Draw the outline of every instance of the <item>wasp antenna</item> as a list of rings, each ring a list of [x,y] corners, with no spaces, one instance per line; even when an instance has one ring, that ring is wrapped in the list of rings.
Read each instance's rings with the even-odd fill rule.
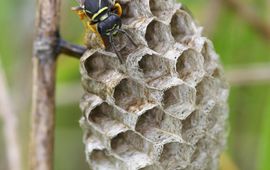
[[[121,55],[118,50],[117,50],[113,40],[113,34],[110,34],[109,39],[110,44],[112,45],[113,49],[117,56],[121,64],[123,64],[122,58]]]
[[[118,31],[122,33],[126,36],[128,37],[128,38],[135,47],[139,47],[138,46],[134,41],[130,35],[124,30],[122,29],[118,29]]]

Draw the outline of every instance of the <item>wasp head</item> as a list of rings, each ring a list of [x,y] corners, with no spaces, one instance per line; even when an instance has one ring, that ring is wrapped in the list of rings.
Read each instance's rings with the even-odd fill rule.
[[[117,34],[119,29],[120,29],[122,25],[121,18],[117,15],[113,13],[107,13],[100,17],[100,21],[97,26],[98,30],[98,32],[102,35],[100,36],[107,37]]]

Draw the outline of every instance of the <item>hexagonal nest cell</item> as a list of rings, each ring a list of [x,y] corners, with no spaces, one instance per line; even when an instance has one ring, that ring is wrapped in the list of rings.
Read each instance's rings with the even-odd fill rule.
[[[167,1],[167,3],[165,4],[161,2],[164,0],[150,0],[149,3],[150,9],[153,15],[159,18],[159,19],[164,20],[168,19],[168,17],[170,17],[176,8],[176,7],[180,5],[178,4],[177,4],[172,1]]]
[[[120,31],[117,35],[113,36],[113,41],[117,50],[120,54],[120,57],[123,62],[125,62],[129,54],[130,54],[136,51],[138,45],[139,45],[137,41],[135,40],[134,36],[134,32],[132,31],[127,30],[122,28],[125,33],[126,31],[126,34],[121,32]],[[113,53],[115,53],[114,49],[113,49],[111,44],[108,44],[108,50],[112,52]],[[131,43],[131,40],[127,37],[130,36],[130,37],[135,44]]]
[[[154,20],[147,26],[145,38],[149,47],[150,48],[155,51],[159,53],[163,53],[164,52],[171,46],[172,42],[172,36],[170,32],[170,28],[166,25],[158,21]]]
[[[225,82],[222,84],[227,84],[225,78],[226,80],[225,76],[224,71],[221,67],[220,69],[220,65],[219,67],[215,68],[211,76],[212,77],[216,79]]]
[[[210,160],[208,155],[202,150],[200,149],[202,148],[196,148],[196,149],[193,155],[192,156],[191,161],[192,161],[191,165],[190,165],[186,168],[182,170],[192,170],[205,169],[207,170],[212,169],[214,168],[209,165],[210,164]]]
[[[118,59],[107,55],[96,52],[91,56],[88,57],[84,63],[84,68],[85,68],[88,75],[91,78],[101,82],[107,82],[111,79],[121,76],[121,72],[120,74],[116,67],[120,66],[119,65],[119,63]]]
[[[140,116],[137,122],[135,130],[143,134],[148,130],[154,128],[160,128],[161,121],[163,120],[164,112],[161,110],[157,108],[154,108],[147,111],[147,112]]]
[[[224,121],[228,119],[228,115],[221,114],[224,112],[228,112],[228,106],[226,105],[216,104],[213,108],[209,113],[207,116],[207,124],[208,134],[212,136],[215,136],[215,138],[222,138],[222,136],[227,136],[226,130],[227,131],[228,129],[228,125],[226,121]]]
[[[210,111],[208,116],[207,117],[208,125],[207,123],[207,128],[210,129],[214,128],[214,127],[218,122],[219,119],[218,118],[223,116],[222,114],[223,110],[224,109],[219,106],[220,105],[215,105],[213,109]],[[225,116],[224,119],[226,119]]]
[[[164,145],[163,151],[162,153],[159,162],[160,160],[161,165],[164,169],[173,170],[178,169],[182,169],[186,167],[190,164],[191,158],[192,155],[194,151],[193,147],[187,144],[174,142],[175,143],[169,143]]]
[[[207,154],[209,159],[214,160],[215,160],[211,166],[212,167],[217,167],[212,169],[217,169],[218,165],[218,159],[215,158],[219,158],[221,153],[219,152],[224,149],[224,145],[223,147],[222,144],[220,140],[216,140],[216,139],[209,138],[209,136],[205,136],[204,138],[200,139],[198,143],[197,142],[196,147],[200,148],[202,151],[203,152]],[[216,159],[213,159],[214,158]]]
[[[131,23],[136,20],[139,20],[150,15],[150,12],[148,8],[148,4],[146,4],[144,0],[133,0],[127,1],[123,0],[123,2],[121,2],[121,4],[123,11],[122,18],[123,24],[129,25]],[[140,8],[138,11],[139,5],[140,4],[144,4],[144,8]]]
[[[204,76],[203,59],[202,55],[194,50],[187,50],[182,53],[182,54],[178,59],[177,61],[176,68],[177,71],[180,79],[184,80],[184,81],[192,84],[193,85],[194,85],[200,81],[203,77]]]
[[[154,55],[150,55],[148,54],[144,56],[143,56],[141,60],[139,62],[139,68],[142,72],[144,77],[144,79],[149,86],[157,88],[156,85],[164,84],[162,82],[163,81],[169,81],[167,80],[171,77],[170,75],[170,71],[168,67],[168,60],[159,56],[152,54]]]
[[[213,105],[210,103],[217,102],[217,100],[218,100],[222,101],[227,100],[228,94],[228,89],[227,84],[223,84],[220,80],[209,76],[207,76],[196,86],[197,92],[196,97],[197,95],[196,101],[197,105]]]
[[[117,114],[114,112],[116,112],[113,107],[106,103],[102,103],[102,104],[93,109],[89,115],[88,119],[89,121],[94,123],[98,128],[104,132],[109,134],[109,132],[115,129],[123,129],[123,130],[127,128],[124,124],[117,120]]]
[[[154,108],[147,111],[147,112],[140,116],[137,122],[135,130],[142,134],[144,136],[148,139],[155,143],[164,143],[165,141],[172,140],[176,140],[180,141],[180,135],[177,139],[176,135],[172,135],[172,133],[175,134],[180,134],[179,132],[175,132],[175,129],[179,128],[180,130],[181,126],[181,122],[170,116],[165,114],[162,110],[157,107]]]
[[[196,88],[197,90],[196,98],[196,102],[198,105],[203,103],[204,102],[208,100],[207,98],[209,98],[209,96],[204,96],[212,87],[213,86],[209,83],[208,82],[208,77],[206,80],[206,78],[200,82],[197,86]]]
[[[109,153],[104,150],[95,150],[91,153],[90,158],[91,162],[93,167],[91,168],[96,169],[104,169],[102,168],[105,164],[107,168],[108,166],[108,169],[113,170],[119,170],[120,166],[119,168],[118,165],[116,165],[113,163],[117,160],[113,157],[108,155],[108,154]]]
[[[151,144],[147,142],[141,137],[137,134],[132,131],[129,131],[121,133],[111,140],[111,143],[112,151],[117,154],[123,159],[124,159],[127,164],[131,167],[136,168],[141,168],[151,164],[152,160],[148,157],[147,153],[149,153],[150,145]]]
[[[149,102],[149,100],[147,98],[145,89],[139,84],[136,82],[130,79],[123,79],[116,87],[113,96],[115,100],[115,104],[125,110],[131,112],[136,112],[142,110],[146,104],[147,105]]]
[[[195,89],[185,84],[183,84],[181,85],[172,87],[166,90],[164,93],[162,104],[164,109],[166,112],[167,113],[175,117],[180,119],[184,119],[194,110],[195,104],[195,100],[196,94]]]
[[[171,26],[171,28],[172,34],[176,42],[183,43],[190,39],[190,37],[196,34],[196,26],[191,16],[186,12],[182,10],[177,10],[175,14],[173,16],[170,24]]]
[[[183,125],[181,131],[183,139],[187,142],[191,144],[193,144],[197,143],[199,139],[203,137],[205,134],[205,129],[207,125],[206,115],[202,112],[198,111],[195,111],[184,120],[182,122]]]
[[[208,41],[210,40],[206,40],[201,51],[202,54],[204,58],[204,67],[205,69],[208,73],[212,74],[217,67],[219,65],[216,62],[217,58],[218,60],[218,55],[215,53],[213,45]]]

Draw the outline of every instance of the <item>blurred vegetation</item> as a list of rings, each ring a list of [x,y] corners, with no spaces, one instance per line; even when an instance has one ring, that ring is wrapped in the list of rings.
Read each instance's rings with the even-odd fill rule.
[[[20,138],[22,143],[24,164],[25,168],[27,164],[28,145],[27,143],[29,136],[29,124],[31,93],[31,75],[32,37],[34,29],[35,4],[29,0],[20,1],[18,0],[11,0],[9,1],[0,1],[0,58],[6,70],[11,93],[14,100],[14,106],[20,118]],[[231,94],[229,99],[230,109],[230,132],[227,152],[230,158],[240,170],[270,170],[270,112],[270,82],[251,84],[231,86]],[[219,9],[211,9],[211,4],[216,0],[182,0],[190,9],[199,23],[204,26],[208,36],[214,43],[216,50],[220,55],[226,71],[245,65],[260,63],[270,63],[270,43],[262,35],[231,9],[222,2]],[[78,121],[81,115],[78,105],[81,93],[80,86],[79,61],[75,59],[61,56],[58,61],[57,84],[57,109],[56,126],[55,157],[55,170],[64,170],[87,169],[82,142],[82,132],[79,126]],[[77,16],[70,11],[70,7],[77,3],[74,1],[62,1],[62,13],[61,34],[67,40],[74,43],[82,44],[83,28]],[[270,4],[268,0],[237,0],[247,4],[256,11],[261,20],[266,22],[270,20]],[[4,146],[2,138],[2,123],[0,120],[0,169],[6,169],[4,153]],[[65,96],[69,96],[68,100]]]

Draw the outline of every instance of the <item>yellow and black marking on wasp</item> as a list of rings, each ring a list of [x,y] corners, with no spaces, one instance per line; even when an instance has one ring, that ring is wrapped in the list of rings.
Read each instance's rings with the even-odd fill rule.
[[[77,0],[79,4],[79,6],[77,7],[73,7],[72,10],[76,11],[80,18],[82,20],[86,19],[87,20],[86,25],[88,29],[92,32],[96,34],[102,44],[102,45],[105,49],[105,45],[104,40],[107,39],[113,48],[119,59],[122,64],[121,56],[114,43],[113,36],[117,35],[118,32],[122,33],[127,36],[134,46],[138,47],[137,46],[131,37],[125,30],[121,29],[122,23],[121,17],[122,13],[122,8],[120,4],[115,2],[111,0]]]

